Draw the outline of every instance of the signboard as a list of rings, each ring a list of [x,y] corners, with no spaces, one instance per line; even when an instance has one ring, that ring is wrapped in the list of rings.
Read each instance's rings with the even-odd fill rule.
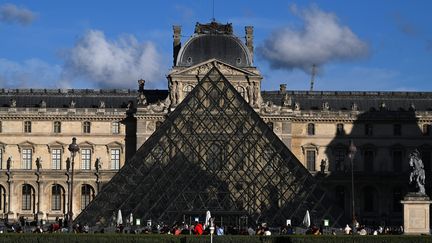
[[[291,225],[291,219],[287,219],[286,222],[287,227],[289,225]]]
[[[140,226],[140,219],[136,219],[136,225],[139,226]]]
[[[329,226],[329,220],[328,219],[324,219],[324,226],[327,227]]]

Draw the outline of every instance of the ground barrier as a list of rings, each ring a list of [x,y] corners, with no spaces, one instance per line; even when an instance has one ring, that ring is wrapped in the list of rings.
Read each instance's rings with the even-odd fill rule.
[[[84,242],[107,243],[210,243],[210,236],[183,236],[161,235],[144,235],[122,234],[63,234],[59,233],[49,234],[25,234],[10,233],[6,234],[0,234],[0,243],[73,243]],[[374,236],[311,236],[298,235],[296,236],[215,236],[212,243],[239,243],[243,242],[252,243],[338,243],[432,243],[432,236],[410,236],[396,235]]]

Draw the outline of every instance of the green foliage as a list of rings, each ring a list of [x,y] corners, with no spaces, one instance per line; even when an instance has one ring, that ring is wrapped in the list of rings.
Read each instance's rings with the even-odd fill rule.
[[[121,234],[0,234],[0,243],[73,243],[84,242],[107,243],[210,243],[210,236],[183,236],[161,235],[143,235]],[[428,236],[359,236],[352,237],[348,236],[281,236],[264,237],[254,236],[229,236],[215,236],[213,243],[241,243],[245,242],[252,243],[336,243],[432,243],[432,237]]]

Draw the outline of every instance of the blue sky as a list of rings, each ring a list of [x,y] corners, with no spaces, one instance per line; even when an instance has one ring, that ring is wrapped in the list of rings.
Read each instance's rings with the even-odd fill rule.
[[[215,1],[215,19],[221,23],[232,22],[236,34],[243,39],[245,24],[254,26],[256,54],[255,63],[264,76],[262,88],[266,90],[277,90],[280,83],[286,83],[288,89],[308,90],[310,77],[308,69],[310,63],[319,64],[319,74],[316,79],[315,90],[371,90],[432,91],[432,29],[428,25],[432,20],[432,1],[425,0],[407,1],[402,0],[358,1],[334,0],[312,1],[261,1],[255,0]],[[172,25],[182,25],[183,43],[193,33],[195,22],[209,22],[212,17],[212,0],[168,1],[104,1],[100,0],[86,1],[0,1],[0,88],[136,88],[136,79],[145,78],[149,88],[167,89],[167,82],[165,77],[172,65]],[[340,34],[336,39],[334,32]]]

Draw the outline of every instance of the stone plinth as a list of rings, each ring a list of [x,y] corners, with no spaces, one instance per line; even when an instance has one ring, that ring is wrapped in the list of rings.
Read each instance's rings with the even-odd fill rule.
[[[432,202],[428,196],[424,195],[412,194],[408,194],[401,202],[404,206],[403,205],[404,211],[404,234],[430,234],[430,224],[429,219],[430,211],[429,207]]]

